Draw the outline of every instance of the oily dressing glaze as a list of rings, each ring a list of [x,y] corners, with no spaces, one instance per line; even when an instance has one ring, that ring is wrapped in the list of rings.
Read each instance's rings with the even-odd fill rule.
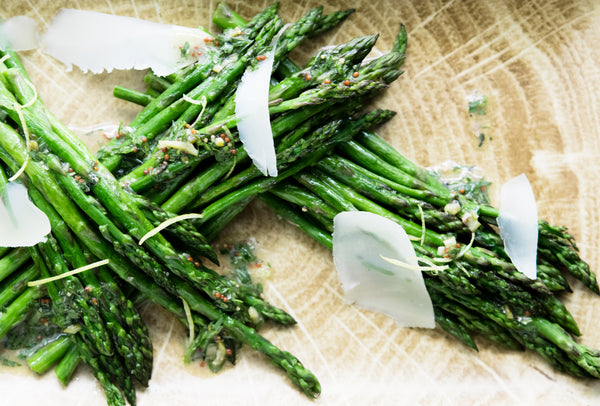
[[[600,53],[595,44],[600,43],[600,6],[592,1],[525,2],[429,1],[357,1],[351,5],[358,10],[339,28],[292,53],[292,58],[304,62],[319,46],[340,43],[362,34],[381,33],[376,49],[384,51],[390,47],[401,21],[408,29],[408,48],[404,74],[375,104],[398,111],[398,115],[378,131],[397,148],[423,167],[449,160],[480,167],[492,184],[492,199],[498,207],[499,185],[525,172],[537,199],[539,218],[570,227],[583,256],[597,272],[600,267],[600,214],[600,160]],[[202,401],[250,405],[293,404],[427,405],[432,404],[592,404],[600,400],[600,381],[578,380],[557,372],[535,354],[508,351],[478,339],[479,353],[467,348],[440,330],[399,328],[390,318],[346,305],[329,251],[277,217],[261,203],[254,203],[221,234],[221,242],[244,241],[254,237],[258,243],[257,256],[272,266],[272,275],[265,284],[266,298],[290,312],[300,323],[292,328],[264,326],[262,333],[280,347],[293,353],[319,377],[324,392],[316,403],[307,399],[265,358],[246,348],[241,351],[238,365],[214,375],[197,363],[182,364],[187,331],[166,312],[152,305],[145,306],[141,313],[149,325],[155,353],[154,372],[148,389],[138,391],[138,405],[148,406],[168,404],[195,405]],[[116,71],[109,74],[85,75],[76,69],[67,73],[62,64],[36,50],[20,53],[42,100],[67,125],[85,129],[106,123],[130,122],[139,108],[111,97],[114,84],[143,89],[143,72]],[[136,17],[170,24],[213,27],[209,21],[217,1],[148,0],[92,2],[6,0],[0,10],[1,19],[23,14],[35,19],[43,30],[62,6]],[[105,405],[104,395],[88,371],[81,367],[69,388],[62,388],[51,372],[39,378],[25,368],[0,367],[0,384],[4,404],[44,404]],[[573,281],[574,293],[564,299],[583,332],[580,342],[600,348],[600,299]],[[280,13],[287,22],[298,18],[310,8],[323,3],[327,12],[348,7],[344,1],[281,2]],[[486,115],[469,115],[468,97],[475,89],[488,97]],[[248,18],[271,3],[230,1],[231,8]],[[94,151],[106,140],[96,134],[81,136]]]

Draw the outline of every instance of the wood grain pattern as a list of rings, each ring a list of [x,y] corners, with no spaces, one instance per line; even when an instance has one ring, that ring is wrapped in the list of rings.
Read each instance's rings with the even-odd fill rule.
[[[583,256],[594,269],[600,269],[600,199],[600,3],[596,1],[520,1],[430,0],[422,1],[362,0],[351,4],[358,11],[339,29],[292,54],[300,62],[321,46],[345,41],[356,36],[380,32],[379,50],[390,47],[399,24],[403,21],[410,35],[405,73],[376,104],[397,110],[398,116],[380,131],[394,146],[425,167],[449,160],[479,166],[493,184],[500,184],[521,173],[526,173],[534,188],[540,216],[560,225],[567,225],[576,238]],[[322,380],[322,399],[312,403],[295,390],[281,373],[249,349],[243,351],[238,365],[215,375],[196,364],[182,365],[182,354],[186,331],[162,310],[150,305],[142,311],[151,326],[156,360],[150,389],[139,391],[139,406],[172,404],[189,405],[210,402],[256,405],[275,404],[369,405],[492,404],[592,404],[600,401],[600,381],[577,380],[556,372],[534,354],[505,351],[479,339],[479,353],[463,347],[440,330],[398,329],[390,319],[345,305],[329,252],[277,217],[257,202],[223,233],[220,240],[230,242],[254,237],[259,247],[258,255],[273,268],[265,288],[268,299],[292,313],[300,323],[293,329],[266,327],[263,333],[276,344],[297,355]],[[138,109],[111,98],[112,86],[119,84],[141,89],[142,72],[116,72],[96,76],[64,71],[64,66],[39,52],[24,52],[22,57],[42,98],[54,113],[68,125],[85,128],[98,124],[130,121]],[[0,19],[22,14],[35,18],[43,29],[62,6],[73,7],[144,18],[154,21],[192,26],[199,24],[211,28],[210,18],[217,1],[132,0],[80,1],[52,0],[28,1],[4,0],[0,9]],[[32,404],[105,405],[100,388],[83,368],[78,371],[77,379],[64,390],[52,374],[36,378],[26,368],[0,370],[0,391],[3,405]],[[600,299],[573,282],[575,292],[565,299],[583,332],[581,342],[600,348]],[[323,2],[326,12],[350,6],[342,0],[281,2],[281,15],[288,21],[299,17],[310,8]],[[468,115],[467,96],[476,89],[490,98],[487,115],[478,122]],[[229,2],[241,14],[249,17],[271,3],[266,1]],[[481,147],[477,124],[483,124],[486,137]],[[86,137],[89,146],[97,148],[97,138]]]

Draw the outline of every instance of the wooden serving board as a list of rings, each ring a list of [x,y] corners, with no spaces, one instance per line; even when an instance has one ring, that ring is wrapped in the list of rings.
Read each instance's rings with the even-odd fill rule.
[[[600,54],[600,1],[392,1],[374,0],[349,2],[324,0],[325,12],[354,6],[358,11],[340,28],[293,53],[294,60],[305,61],[318,47],[344,42],[359,35],[381,33],[377,48],[383,52],[390,47],[401,21],[408,28],[409,44],[404,74],[376,103],[399,114],[379,132],[403,153],[425,167],[450,160],[479,167],[496,186],[524,172],[532,183],[541,217],[569,228],[576,238],[583,256],[595,270],[600,269]],[[256,239],[258,256],[271,266],[272,274],[265,285],[267,299],[289,311],[300,322],[293,328],[266,327],[261,331],[269,340],[298,356],[320,379],[323,390],[321,398],[313,403],[296,390],[279,370],[248,348],[242,350],[238,365],[214,375],[197,363],[184,365],[182,359],[187,331],[164,311],[150,304],[142,309],[154,342],[155,362],[150,388],[138,391],[139,406],[215,404],[270,405],[313,405],[550,404],[589,405],[600,401],[600,381],[577,380],[555,371],[535,354],[507,351],[478,339],[479,353],[467,348],[440,330],[398,328],[390,319],[345,304],[329,251],[274,215],[269,209],[256,202],[220,236],[223,243]],[[84,130],[131,120],[139,109],[110,96],[115,84],[142,89],[143,72],[118,72],[96,75],[65,71],[64,65],[36,50],[20,53],[42,99],[66,125]],[[0,19],[21,15],[31,16],[44,28],[61,7],[79,8],[142,18],[157,22],[213,28],[210,19],[217,1],[130,0],[82,1],[42,0],[2,0]],[[51,372],[38,378],[26,368],[0,368],[0,404],[5,405],[105,405],[102,391],[85,367],[79,369],[73,383],[63,389]],[[580,342],[600,348],[600,299],[573,281],[574,293],[564,299],[583,332]],[[320,1],[281,1],[281,14],[288,22],[296,19]],[[486,116],[469,117],[467,98],[476,90],[489,97]],[[250,17],[271,3],[265,1],[229,2],[242,16]],[[97,150],[101,137],[82,135],[90,147]],[[491,189],[496,199],[498,187]]]

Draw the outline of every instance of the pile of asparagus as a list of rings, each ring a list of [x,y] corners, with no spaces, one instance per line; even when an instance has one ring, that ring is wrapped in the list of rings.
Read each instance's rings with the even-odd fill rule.
[[[578,336],[578,326],[555,294],[570,289],[562,272],[572,273],[598,294],[595,276],[579,257],[572,239],[563,229],[540,222],[539,279],[532,281],[518,272],[507,257],[495,227],[496,209],[452,191],[432,175],[411,163],[369,130],[394,116],[388,110],[363,111],[366,103],[400,75],[406,47],[406,33],[402,26],[390,53],[365,61],[378,36],[365,36],[319,52],[301,70],[286,57],[303,40],[332,28],[352,13],[352,9],[324,15],[322,8],[312,9],[298,21],[285,27],[274,4],[247,22],[221,4],[213,21],[225,31],[214,38],[206,63],[193,65],[165,78],[147,74],[148,92],[142,93],[123,88],[115,88],[115,95],[146,107],[95,156],[43,106],[15,53],[0,53],[0,187],[24,167],[17,181],[26,185],[32,200],[49,218],[53,229],[47,241],[30,248],[0,249],[0,337],[17,330],[36,303],[51,304],[54,316],[49,330],[27,360],[34,370],[41,373],[56,364],[55,373],[66,384],[80,360],[89,366],[104,388],[109,404],[135,404],[134,379],[147,386],[152,367],[152,346],[136,306],[147,299],[170,311],[194,332],[187,357],[198,354],[216,371],[228,360],[234,363],[236,351],[245,343],[264,354],[309,396],[319,396],[320,383],[294,356],[275,347],[255,331],[265,319],[292,326],[293,317],[262,300],[261,289],[244,272],[221,276],[204,265],[203,261],[218,262],[209,242],[254,198],[258,196],[325,245],[331,246],[332,218],[342,210],[367,210],[396,220],[415,238],[414,247],[423,262],[447,265],[443,271],[424,273],[439,326],[474,348],[473,332],[513,348],[532,348],[560,369],[578,375],[599,377],[600,354],[574,342],[567,331]],[[252,165],[236,131],[235,93],[243,72],[269,52],[275,53],[275,67],[269,94],[271,124],[276,147],[279,176],[267,179]],[[108,265],[30,288],[28,281],[63,274],[99,260],[108,260]],[[162,231],[147,238],[158,226]],[[273,48],[273,37],[281,35]]]
[[[199,354],[212,370],[218,370],[226,359],[234,363],[236,350],[244,343],[265,355],[311,398],[320,395],[319,381],[294,356],[272,345],[255,331],[266,319],[289,326],[296,323],[291,316],[261,299],[261,288],[245,274],[221,275],[205,266],[203,261],[218,261],[209,241],[254,196],[326,155],[334,145],[392,117],[393,112],[377,110],[356,116],[371,97],[400,75],[399,68],[404,58],[405,33],[403,29],[391,53],[363,64],[378,36],[365,36],[317,54],[303,71],[288,75],[286,55],[304,39],[332,28],[352,13],[352,9],[324,15],[320,6],[285,28],[274,4],[243,25],[233,13],[224,17],[228,24],[240,26],[214,38],[207,63],[193,65],[165,78],[148,75],[153,89],[162,88],[160,94],[148,95],[146,108],[95,156],[44,107],[16,54],[10,51],[1,53],[0,106],[3,112],[0,127],[1,186],[12,176],[27,187],[32,201],[49,217],[53,230],[47,241],[30,248],[2,249],[0,272],[3,311],[0,317],[0,337],[23,326],[18,323],[40,303],[52,305],[54,318],[43,321],[51,325],[27,361],[36,372],[43,372],[58,362],[56,373],[65,384],[80,360],[89,366],[103,387],[109,404],[135,404],[134,380],[147,386],[152,368],[152,347],[147,330],[136,309],[136,304],[147,299],[173,312],[193,333],[187,358]],[[281,177],[264,180],[252,167],[235,130],[234,95],[242,73],[268,52],[274,52],[278,75],[284,79],[270,91],[274,135],[278,140]],[[252,187],[218,202],[199,219],[180,220],[156,234],[156,228],[177,217],[185,199],[195,196],[245,166],[248,178],[257,180]],[[99,261],[106,261],[99,269],[68,275],[68,271]],[[65,274],[69,276],[40,285],[28,286],[28,281]],[[173,147],[175,141],[192,144],[199,152]],[[273,50],[273,37],[281,34]],[[195,195],[187,195],[190,187],[196,189]]]

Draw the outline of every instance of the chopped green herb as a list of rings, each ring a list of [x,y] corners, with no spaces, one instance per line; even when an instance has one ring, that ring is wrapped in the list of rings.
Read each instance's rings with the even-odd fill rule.
[[[467,99],[468,101],[468,109],[471,116],[474,114],[479,115],[487,115],[487,104],[488,100],[487,96],[482,94],[476,90],[469,95]]]
[[[190,44],[186,41],[184,45],[182,46],[180,52],[181,50],[181,56],[182,58],[186,58],[188,55],[190,48]]]
[[[3,366],[12,367],[17,367],[21,366],[21,364],[15,361],[8,359],[4,357],[0,357],[1,362]]]
[[[249,242],[241,242],[243,243],[227,244],[221,249],[221,254],[228,255],[231,266],[231,277],[236,280],[236,282],[254,291],[255,293],[260,295],[262,292],[262,284],[252,281],[251,271],[262,268],[262,261],[257,258],[254,252],[255,246]]]
[[[54,308],[48,298],[43,298],[38,301],[33,303],[23,321],[11,329],[6,336],[4,347],[11,350],[32,348],[37,345],[45,339],[52,337],[61,332],[55,321],[56,317]]]

